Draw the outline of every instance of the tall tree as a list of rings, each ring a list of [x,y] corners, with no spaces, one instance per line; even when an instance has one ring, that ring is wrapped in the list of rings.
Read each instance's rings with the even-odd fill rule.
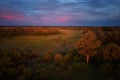
[[[97,39],[96,34],[89,29],[84,29],[82,32],[82,34],[80,38],[76,44],[75,45],[76,49],[77,48],[79,52],[79,54],[84,54],[86,57],[86,61],[88,64],[90,57],[91,56],[92,56],[96,54],[96,49],[101,45],[101,41]]]

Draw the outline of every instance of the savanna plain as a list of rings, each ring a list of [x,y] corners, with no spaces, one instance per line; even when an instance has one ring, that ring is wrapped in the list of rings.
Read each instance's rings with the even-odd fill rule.
[[[27,26],[23,27],[16,26],[14,27],[0,27],[0,80],[119,80],[120,78],[120,28],[118,27],[65,27],[46,27],[48,26],[40,27],[31,27]]]

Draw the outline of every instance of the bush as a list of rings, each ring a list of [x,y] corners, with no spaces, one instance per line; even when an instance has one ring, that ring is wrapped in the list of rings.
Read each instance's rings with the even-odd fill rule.
[[[38,72],[37,73],[34,77],[34,80],[47,80],[48,75],[48,71],[44,68],[43,68]]]
[[[54,55],[53,55],[52,51],[49,51],[45,53],[44,56],[44,61],[48,62],[52,62],[53,60]]]
[[[56,53],[58,54],[55,54],[54,61],[55,64],[59,64],[63,61],[63,57],[60,53]]]
[[[99,68],[100,73],[105,74],[109,74],[113,72],[112,69],[113,65],[109,63],[104,63],[100,65]]]
[[[72,59],[72,53],[68,53],[64,55],[64,62],[67,63]]]
[[[26,79],[30,79],[32,75],[32,71],[31,68],[28,68],[26,67],[23,72],[23,76],[24,75]]]

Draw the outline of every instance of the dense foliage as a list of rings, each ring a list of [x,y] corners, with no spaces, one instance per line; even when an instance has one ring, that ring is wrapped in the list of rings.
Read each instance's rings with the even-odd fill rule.
[[[76,29],[81,31],[81,36],[79,40],[75,43],[75,48],[70,50],[66,53],[55,53],[54,51],[50,50],[46,51],[45,53],[37,52],[37,51],[30,48],[15,49],[9,50],[1,49],[0,47],[0,80],[119,80],[120,78],[120,28],[105,28],[101,27],[99,28],[77,28],[79,29]],[[38,33],[32,29],[17,28],[9,30],[5,28],[6,29],[2,28],[0,30],[0,36],[1,38],[11,36],[9,35],[20,36],[26,34],[26,33],[30,35],[37,35],[39,32],[38,28],[34,30],[38,30]],[[46,33],[52,32],[51,33],[51,34],[55,33],[55,34],[59,32],[59,29],[53,29],[43,28],[42,31]],[[90,56],[89,62],[86,63],[86,55]],[[24,30],[29,30],[24,32],[23,33]],[[75,30],[74,27],[73,30]],[[40,34],[42,34],[41,31]]]
[[[17,36],[31,35],[37,36],[48,35],[55,35],[60,33],[59,29],[57,28],[52,28],[52,29],[48,27],[7,27],[5,28],[0,28],[0,39],[9,38],[11,38]]]

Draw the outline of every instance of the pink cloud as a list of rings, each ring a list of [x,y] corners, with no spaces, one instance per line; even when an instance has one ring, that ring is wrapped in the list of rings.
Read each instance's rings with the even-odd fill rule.
[[[54,17],[45,17],[47,16],[41,18],[44,23],[63,23],[68,22],[73,18],[66,16]]]
[[[20,22],[18,21],[23,22],[29,23],[29,22],[34,24],[38,24],[39,22],[34,18],[36,17],[30,16],[29,17],[24,15],[25,14],[21,14],[17,13],[19,14],[15,13],[3,13],[5,14],[0,14],[0,18],[1,18],[11,21],[16,21]]]
[[[25,18],[25,16],[20,14],[12,14],[14,13],[10,14],[9,13],[7,14],[0,14],[0,18],[3,18],[9,20],[24,20]]]
[[[58,21],[61,22],[66,22],[70,20],[70,18],[68,17],[62,17],[58,18]]]

